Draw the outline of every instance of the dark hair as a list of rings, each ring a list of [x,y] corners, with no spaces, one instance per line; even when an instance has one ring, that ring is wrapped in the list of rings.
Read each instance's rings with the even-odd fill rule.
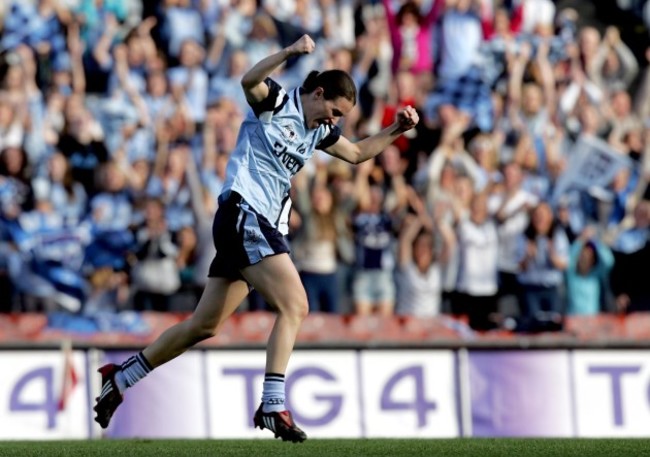
[[[309,93],[313,92],[316,88],[321,87],[324,91],[323,97],[327,100],[333,100],[339,97],[343,97],[351,102],[354,106],[357,100],[355,83],[347,72],[335,69],[325,71],[320,73],[317,71],[311,71],[303,82],[302,88],[305,92]]]
[[[62,183],[64,189],[68,197],[71,198],[75,196],[74,190],[74,186],[75,182],[73,175],[72,167],[67,157],[60,151],[57,152],[63,157],[65,163],[65,167],[66,167]]]
[[[421,23],[422,18],[420,10],[418,6],[414,1],[408,1],[402,5],[397,14],[397,20],[398,24],[402,24],[403,18],[406,14],[410,14],[416,17],[418,23]]]
[[[13,177],[25,183],[30,183],[31,168],[29,162],[28,158],[25,151],[22,147],[8,146],[0,150],[0,176],[11,176],[11,174],[8,168],[6,156],[7,156],[9,150],[16,150],[20,153],[22,160],[21,168],[18,172],[16,176]]]
[[[553,212],[552,207],[551,209],[552,220],[547,234],[548,238],[552,240],[557,230],[563,230],[556,216]],[[534,241],[538,233],[535,227],[534,222],[531,216],[527,227],[524,232],[525,237],[527,240]],[[530,214],[537,210],[541,204],[544,204],[544,201],[531,210]]]
[[[594,254],[594,258],[593,267],[597,266],[599,262],[599,258],[598,251],[596,243],[592,240],[588,240],[584,243],[583,250],[588,249],[592,250]]]

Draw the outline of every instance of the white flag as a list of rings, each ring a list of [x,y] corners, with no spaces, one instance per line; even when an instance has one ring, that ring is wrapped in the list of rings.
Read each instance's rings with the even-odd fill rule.
[[[605,188],[623,167],[632,168],[632,161],[628,156],[615,150],[606,142],[596,137],[588,136],[583,136],[575,144],[572,156],[565,171],[559,177],[556,183],[553,194],[553,201],[557,202],[564,193],[570,189]]]

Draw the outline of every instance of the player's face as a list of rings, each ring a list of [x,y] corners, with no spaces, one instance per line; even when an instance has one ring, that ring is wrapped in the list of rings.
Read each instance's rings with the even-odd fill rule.
[[[340,118],[346,115],[352,110],[353,106],[351,101],[343,97],[339,97],[332,100],[327,100],[323,97],[322,92],[317,89],[312,100],[312,109],[310,115],[307,116],[307,124],[309,128],[318,128],[321,124],[335,125],[339,122]]]

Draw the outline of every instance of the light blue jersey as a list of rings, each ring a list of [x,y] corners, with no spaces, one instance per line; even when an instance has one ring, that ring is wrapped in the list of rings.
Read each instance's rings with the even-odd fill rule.
[[[236,147],[231,156],[226,171],[226,178],[220,200],[224,200],[233,192],[237,192],[257,212],[262,215],[283,234],[287,234],[290,206],[289,191],[292,177],[301,169],[316,149],[324,149],[335,143],[340,137],[340,130],[337,126],[321,125],[315,129],[310,129],[306,126],[300,96],[300,89],[297,88],[288,93],[272,79],[268,78],[264,81],[269,87],[268,97],[259,103],[251,104],[252,110],[247,116],[241,126]]]

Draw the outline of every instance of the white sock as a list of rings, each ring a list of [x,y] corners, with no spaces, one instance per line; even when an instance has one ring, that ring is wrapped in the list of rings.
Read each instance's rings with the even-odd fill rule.
[[[153,367],[149,363],[144,356],[142,352],[141,352],[136,355],[129,358],[121,365],[121,371],[116,376],[116,382],[121,393],[128,388],[134,385],[152,371]],[[124,387],[122,390],[122,382]]]
[[[262,404],[263,402],[263,412],[280,412],[285,410],[285,378],[283,374],[271,373],[266,373],[263,385]]]
[[[124,374],[120,369],[115,375],[115,381],[117,385],[118,389],[121,394],[123,394],[127,387],[126,380]]]

